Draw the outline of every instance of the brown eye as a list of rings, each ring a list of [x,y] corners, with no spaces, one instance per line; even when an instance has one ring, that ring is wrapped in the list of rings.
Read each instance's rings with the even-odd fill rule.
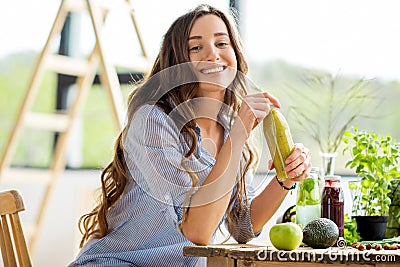
[[[227,42],[221,42],[216,45],[219,47],[225,47],[229,45]]]
[[[199,46],[192,46],[194,47],[190,47],[189,50],[190,52],[194,52],[199,51],[201,47]]]

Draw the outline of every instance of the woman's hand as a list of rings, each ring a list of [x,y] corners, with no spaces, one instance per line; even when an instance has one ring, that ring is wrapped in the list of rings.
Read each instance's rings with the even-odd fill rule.
[[[267,92],[262,93],[250,94],[245,96],[238,112],[238,118],[242,123],[246,130],[247,136],[249,136],[252,130],[267,116],[270,111],[270,105],[273,105],[279,108],[280,106],[279,100]]]
[[[286,164],[285,170],[288,174],[292,181],[300,181],[308,177],[312,166],[308,148],[307,148],[301,143],[296,143],[294,146],[293,152],[289,155],[285,162]]]
[[[271,219],[282,203],[286,195],[296,182],[303,180],[308,176],[311,169],[311,160],[309,154],[309,150],[300,143],[294,145],[293,151],[286,160],[286,165],[285,169],[291,179],[283,180],[280,185],[277,179],[272,179],[268,186],[264,188],[258,196],[254,198],[251,204],[251,218],[254,233],[255,232],[261,231],[266,223]],[[270,169],[274,168],[272,159],[270,162]]]

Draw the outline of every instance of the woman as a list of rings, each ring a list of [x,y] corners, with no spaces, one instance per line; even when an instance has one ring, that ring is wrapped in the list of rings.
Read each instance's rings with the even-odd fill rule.
[[[165,35],[161,49],[147,80],[133,92],[129,100],[127,125],[119,136],[116,143],[114,160],[102,172],[102,193],[98,206],[80,219],[83,230],[82,248],[77,258],[70,266],[195,266],[197,258],[182,256],[182,248],[187,245],[205,245],[211,243],[218,227],[224,222],[233,238],[240,243],[247,242],[259,234],[264,224],[270,219],[294,184],[307,176],[311,167],[308,149],[298,143],[286,161],[288,174],[292,179],[284,181],[281,186],[274,178],[259,195],[255,196],[250,184],[256,163],[256,156],[250,144],[252,131],[268,113],[270,104],[280,108],[279,101],[268,93],[247,94],[245,75],[247,71],[247,66],[238,36],[228,16],[216,9],[207,5],[202,5],[175,20]]]

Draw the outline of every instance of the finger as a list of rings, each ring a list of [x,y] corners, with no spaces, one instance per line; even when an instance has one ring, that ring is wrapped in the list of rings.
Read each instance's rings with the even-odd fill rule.
[[[295,160],[290,163],[285,167],[285,171],[290,172],[296,172],[291,175],[294,176],[299,175],[299,172],[306,170],[309,159],[304,153],[301,153]],[[304,167],[301,165],[305,165]],[[299,169],[301,170],[298,170]]]
[[[305,170],[300,172],[296,175],[291,178],[291,180],[295,182],[299,182],[303,180],[309,176],[309,171],[307,171],[307,169]]]
[[[268,104],[264,101],[265,102],[246,102],[250,110],[253,114],[253,115],[256,119],[258,123],[259,122],[265,118],[268,114],[270,111],[270,105]]]
[[[273,160],[269,160],[268,163],[268,169],[270,170],[274,169],[274,167]]]
[[[290,164],[289,163],[294,161],[295,160],[304,153],[305,156],[307,157],[309,154],[309,149],[305,148],[303,144],[301,143],[296,143],[294,146],[292,153],[289,155],[285,161],[286,164]]]
[[[287,165],[284,170],[288,173],[289,177],[300,177],[302,172],[308,172],[311,164],[311,160],[309,154],[309,149],[305,148],[304,145],[300,144],[296,144],[294,150],[285,162]]]
[[[262,94],[257,94],[259,95],[249,95],[245,97],[245,101],[255,103],[263,103],[269,106],[270,104],[271,106],[271,101]]]
[[[254,110],[260,110],[268,113],[269,111],[269,104],[268,104],[265,102],[247,102],[250,107],[251,105],[251,109]]]
[[[278,98],[277,98],[269,93],[267,92],[262,93],[264,94],[264,97],[270,100],[272,104],[273,105],[278,108],[282,107],[281,106],[280,102],[279,102]]]
[[[306,168],[304,167],[306,166],[300,165],[298,167],[294,169],[289,172],[288,171],[288,176],[292,179],[296,179],[301,178],[302,175],[303,177]]]
[[[292,150],[292,151],[288,157],[286,158],[285,163],[288,164],[291,162],[292,162],[301,154],[302,150],[303,149],[300,149],[298,144],[295,144]]]
[[[308,177],[309,177],[309,176],[312,166],[311,162],[309,165],[305,164],[306,168],[306,169],[299,174],[292,178],[291,180],[298,182],[302,181],[303,180]]]

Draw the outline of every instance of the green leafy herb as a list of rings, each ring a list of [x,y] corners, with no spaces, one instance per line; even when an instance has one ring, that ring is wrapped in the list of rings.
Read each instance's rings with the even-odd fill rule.
[[[344,219],[344,238],[347,244],[351,244],[355,242],[357,242],[362,239],[361,238],[357,230],[357,224],[354,218],[350,219],[348,215],[349,214],[345,214]]]
[[[353,215],[388,215],[391,202],[389,195],[390,191],[390,184],[391,180],[400,176],[398,168],[400,157],[400,151],[398,143],[394,141],[390,135],[382,136],[372,132],[359,131],[357,126],[351,131],[345,131],[343,141],[347,146],[343,151],[344,154],[347,150],[351,154],[352,158],[347,162],[345,166],[354,169],[357,174],[361,179],[359,183],[350,183],[350,189],[353,195]]]
[[[320,204],[320,198],[319,185],[315,186],[315,181],[312,177],[304,179],[300,184],[297,199],[297,205],[313,205]]]

